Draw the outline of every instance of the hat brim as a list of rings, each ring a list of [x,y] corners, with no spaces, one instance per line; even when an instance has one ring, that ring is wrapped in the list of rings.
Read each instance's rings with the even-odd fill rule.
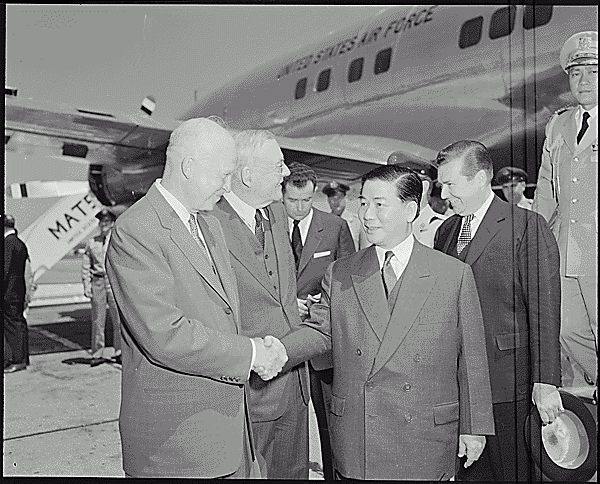
[[[560,389],[559,391],[565,411],[565,419],[568,423],[572,446],[567,447],[566,455],[562,455],[561,461],[567,458],[569,460],[560,466],[548,453],[542,437],[542,422],[536,407],[532,406],[531,410],[525,421],[524,431],[526,446],[532,460],[545,477],[553,481],[587,481],[596,473],[597,459],[597,434],[596,425],[593,415],[580,398]],[[527,431],[531,424],[531,432]]]

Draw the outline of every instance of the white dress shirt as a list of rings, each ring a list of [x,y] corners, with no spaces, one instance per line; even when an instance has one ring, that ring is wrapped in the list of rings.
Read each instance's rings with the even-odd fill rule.
[[[473,213],[474,217],[471,221],[471,239],[473,239],[480,225],[482,220],[487,212],[494,198],[494,192],[490,190],[490,194],[486,200],[478,210]],[[461,232],[463,226],[465,222],[465,216],[463,216],[461,222]]]
[[[304,246],[306,242],[307,235],[312,221],[313,215],[313,209],[311,208],[307,216],[300,221],[298,225],[300,232],[302,244]],[[289,227],[289,231],[290,241],[292,237],[294,219],[288,217]]]
[[[246,226],[250,229],[253,234],[255,234],[256,222],[255,216],[256,208],[252,207],[242,200],[233,192],[227,192],[223,196],[242,220]],[[261,208],[260,212],[265,219],[268,220],[268,214],[265,208]]]
[[[395,256],[389,261],[396,275],[396,279],[399,279],[407,265],[414,246],[414,237],[412,232],[406,239],[392,249],[391,249]],[[381,270],[385,261],[385,254],[388,250],[382,248],[376,245],[376,251],[379,263],[380,269]]]
[[[168,191],[161,183],[161,177],[153,183],[176,213],[181,220],[188,231],[191,235],[191,229],[189,225],[189,219],[191,214],[189,212],[177,198]],[[250,338],[252,346],[252,356],[249,374],[254,364],[256,353],[256,346],[254,341]],[[203,243],[208,247],[199,226],[198,228],[198,233]],[[208,249],[207,251],[208,257],[212,259]],[[196,217],[193,217],[195,223],[197,224]]]

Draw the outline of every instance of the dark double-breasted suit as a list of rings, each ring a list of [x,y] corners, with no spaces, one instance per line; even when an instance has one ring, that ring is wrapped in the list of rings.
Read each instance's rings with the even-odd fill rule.
[[[527,412],[533,382],[540,382],[560,386],[560,286],[558,246],[546,222],[539,214],[507,203],[495,196],[473,238],[459,256],[456,251],[458,235],[461,229],[461,216],[455,215],[446,220],[437,231],[434,247],[442,252],[453,255],[471,266],[480,299],[486,338],[486,343],[498,435],[490,439],[483,453],[493,452],[495,456],[488,464],[484,458],[470,466],[473,472],[480,466],[497,466],[494,477],[503,480],[512,480],[512,472],[527,468],[522,425]],[[512,402],[522,402],[518,411]],[[502,408],[508,409],[503,416],[499,417]],[[506,403],[504,407],[496,406]]]
[[[327,336],[310,328],[302,327],[297,304],[297,291],[295,265],[289,238],[287,215],[281,202],[275,202],[265,208],[269,220],[264,219],[265,246],[263,250],[255,236],[224,197],[217,204],[214,213],[222,225],[230,255],[232,267],[236,277],[241,302],[240,311],[241,333],[251,337],[262,337],[272,335],[280,339],[286,348],[289,359],[283,371],[270,381],[265,382],[255,373],[251,374],[249,389],[250,414],[258,449],[267,462],[267,478],[308,478],[308,417],[307,406],[310,400],[309,379],[305,361],[314,355],[327,351]],[[278,422],[283,416],[294,421],[293,426],[287,429],[278,427]]]
[[[249,338],[239,335],[240,325],[239,299],[222,230],[217,220],[209,214],[204,217],[206,227],[202,229],[215,269],[213,273],[208,255],[195,240],[176,213],[156,187],[152,186],[145,196],[119,217],[113,229],[106,260],[106,268],[121,317],[123,370],[121,405],[119,423],[125,473],[135,476],[154,476],[217,477],[237,472],[243,462],[245,440],[244,423],[245,419],[244,384],[248,380],[252,355],[252,344]]]
[[[336,470],[344,477],[362,479],[417,479],[438,480],[454,476],[459,434],[490,434],[494,432],[489,381],[481,312],[471,269],[466,265],[415,242],[406,269],[390,295],[390,304],[386,298],[375,247],[369,247],[330,265],[324,278],[321,302],[311,307],[311,319],[304,324],[331,325],[332,349],[334,374],[330,418],[330,432]]]

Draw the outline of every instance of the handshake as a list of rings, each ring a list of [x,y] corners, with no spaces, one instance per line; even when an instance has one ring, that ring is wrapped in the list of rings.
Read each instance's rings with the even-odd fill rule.
[[[283,344],[274,336],[269,335],[264,338],[253,338],[256,345],[256,354],[254,364],[252,368],[262,379],[266,381],[275,377],[282,369],[288,359],[287,353]]]

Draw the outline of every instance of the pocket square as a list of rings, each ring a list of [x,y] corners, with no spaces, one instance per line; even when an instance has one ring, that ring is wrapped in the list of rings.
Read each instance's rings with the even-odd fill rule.
[[[316,252],[313,257],[316,258],[324,257],[330,255],[331,253],[331,251],[329,250],[321,252]]]

